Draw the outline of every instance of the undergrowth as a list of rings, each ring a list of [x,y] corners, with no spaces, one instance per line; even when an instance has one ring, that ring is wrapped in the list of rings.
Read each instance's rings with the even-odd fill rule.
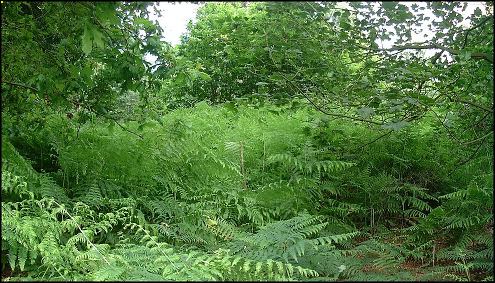
[[[450,141],[441,135],[440,129],[431,126],[427,116],[425,121],[367,144],[383,132],[355,123],[330,120],[309,109],[285,110],[268,105],[257,109],[245,106],[231,108],[201,103],[192,108],[179,109],[143,126],[128,122],[126,130],[103,121],[95,120],[77,126],[55,114],[47,117],[50,127],[34,135],[27,143],[42,143],[52,151],[54,162],[48,171],[39,170],[29,158],[29,147],[2,134],[2,269],[12,269],[12,280],[318,280],[390,280],[390,272],[401,269],[404,280],[454,279],[459,280],[490,280],[493,269],[493,193],[491,151],[459,170],[450,171],[457,165],[451,158]],[[416,270],[403,268],[414,263]],[[144,138],[137,138],[134,132],[139,132]],[[428,274],[415,272],[428,269]]]

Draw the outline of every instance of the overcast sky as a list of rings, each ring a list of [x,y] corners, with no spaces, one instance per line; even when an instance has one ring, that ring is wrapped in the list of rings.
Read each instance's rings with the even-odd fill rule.
[[[150,18],[153,19],[158,19],[158,21],[163,30],[164,30],[163,35],[166,41],[167,41],[173,45],[177,45],[180,41],[180,36],[187,31],[186,30],[187,23],[195,18],[196,14],[199,4],[195,4],[188,2],[182,2],[174,4],[173,2],[159,2],[154,5],[157,5],[161,11],[162,15],[161,17],[157,17],[153,12]]]

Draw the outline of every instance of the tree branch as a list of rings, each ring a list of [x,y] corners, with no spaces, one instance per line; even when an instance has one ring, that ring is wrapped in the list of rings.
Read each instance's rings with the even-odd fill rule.
[[[2,83],[4,83],[15,86],[26,88],[30,89],[36,92],[39,92],[39,90],[33,87],[18,83],[6,81],[2,81]]]
[[[124,126],[119,123],[118,119],[104,115],[100,114],[89,108],[86,107],[84,108],[91,112],[97,115],[110,120],[114,121],[119,127],[128,132],[134,135],[135,135],[141,139],[143,139],[143,136],[136,133],[130,130]]]
[[[458,55],[461,51],[456,50],[446,47],[433,43],[434,44],[422,45],[409,45],[399,46],[388,48],[371,48],[361,47],[361,48],[374,51],[400,51],[412,49],[418,50],[429,49],[440,49],[440,50],[448,52],[454,55]],[[480,52],[476,52],[471,54],[471,58],[478,59],[483,59],[491,63],[493,63],[493,55],[492,55],[485,53]]]
[[[489,131],[488,133],[481,137],[477,139],[467,142],[463,143],[463,145],[466,145],[478,142],[478,141],[483,140],[490,135],[493,134],[493,130]]]
[[[483,110],[493,113],[493,109],[490,109],[474,103],[472,102],[459,99],[455,99],[455,101],[466,104],[470,105]]]
[[[373,143],[386,136],[387,136],[393,132],[393,130],[391,130],[387,132],[386,133],[381,135],[369,142],[364,144],[359,147],[354,150],[356,150],[360,149]]]
[[[455,166],[448,174],[448,176],[449,176],[458,169],[462,166],[469,162],[469,161],[473,160],[483,144],[483,142],[482,141],[475,150],[466,160],[459,162]],[[490,133],[482,137],[481,140],[484,141],[485,138],[489,136],[492,132],[490,132]]]
[[[490,112],[487,111],[484,116],[473,124],[468,126],[469,127],[464,128],[464,129],[461,134],[465,133],[468,129],[472,129],[476,126],[477,126],[484,120],[489,116]]]
[[[454,139],[457,144],[462,145],[463,145],[461,141],[452,133],[451,132],[448,127],[444,124],[446,118],[442,119],[444,120],[442,121],[439,115],[431,108],[428,110],[432,111],[441,124],[445,129],[447,133],[447,135]]]
[[[143,139],[143,136],[132,131],[120,124],[116,118],[111,117],[107,116],[103,116],[104,118],[109,119],[115,122],[119,127],[128,132],[135,135],[141,139]]]
[[[485,19],[480,22],[476,25],[470,28],[465,30],[466,33],[465,34],[464,41],[462,46],[461,49],[464,49],[467,44],[468,36],[471,31],[476,29],[480,27],[490,20],[491,19],[493,19],[493,17],[486,17]]]
[[[444,51],[442,49],[441,51],[435,54],[431,59],[431,63],[433,64],[437,63],[436,62],[440,57]]]
[[[470,105],[477,108],[488,112],[493,113],[493,109],[488,108],[485,107],[477,104],[473,102],[468,101],[456,98],[454,98],[445,93],[445,94],[449,99],[451,101],[458,102]],[[491,107],[493,108],[493,106]]]
[[[284,77],[290,84],[296,88],[297,88],[298,92],[302,94],[306,99],[311,104],[319,111],[327,115],[337,117],[350,119],[352,120],[365,122],[374,124],[379,125],[383,125],[382,123],[370,120],[363,119],[356,117],[349,116],[340,114],[330,113],[322,109],[311,100],[300,88],[291,81],[289,80],[284,76]]]

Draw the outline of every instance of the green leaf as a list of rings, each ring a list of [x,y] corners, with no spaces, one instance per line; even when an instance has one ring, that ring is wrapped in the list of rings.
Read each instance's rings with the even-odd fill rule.
[[[112,133],[113,133],[115,128],[115,123],[116,125],[115,121],[111,120],[110,121],[108,127],[109,132]]]
[[[270,76],[270,80],[271,80],[280,85],[285,85],[285,78],[280,74],[276,73]]]
[[[17,243],[13,245],[12,245],[9,251],[8,256],[9,263],[12,270],[15,270],[17,255],[17,247],[18,249]]]
[[[91,34],[87,27],[85,27],[84,32],[82,36],[82,49],[85,54],[88,55],[91,53],[92,49],[92,45]]]
[[[62,91],[64,89],[65,85],[63,81],[56,81],[55,83],[55,87],[58,91]]]
[[[210,81],[212,78],[206,73],[199,71],[198,70],[197,74],[200,78],[206,81]]]
[[[138,126],[138,130],[141,131],[146,127],[152,127],[156,125],[153,121],[149,121],[145,122],[141,124]]]
[[[390,10],[395,9],[396,5],[397,7],[398,2],[392,1],[385,1],[387,2],[383,2],[383,8],[386,10]]]
[[[19,265],[21,271],[24,271],[25,262],[26,262],[28,255],[28,250],[23,246],[19,246],[19,253],[18,257]]]
[[[153,24],[150,20],[143,18],[136,18],[135,20],[134,18],[134,23],[138,25],[142,25],[146,27],[150,27],[154,25]]]
[[[98,30],[96,29],[94,29],[92,30],[93,34],[93,43],[99,48],[104,48],[103,34]]]
[[[471,57],[471,52],[467,51],[464,51],[460,53],[459,56],[460,60],[463,61],[468,61]]]
[[[364,108],[358,109],[358,113],[361,117],[366,118],[367,118],[374,114],[374,109],[372,108],[366,107],[362,107]]]
[[[382,124],[382,128],[387,129],[391,129],[395,131],[397,131],[408,125],[409,123],[405,121],[401,121],[397,122],[394,122],[383,125]]]
[[[107,24],[119,24],[119,19],[116,14],[115,6],[117,6],[113,3],[109,2],[101,2],[96,5],[96,14],[98,18],[103,25]]]

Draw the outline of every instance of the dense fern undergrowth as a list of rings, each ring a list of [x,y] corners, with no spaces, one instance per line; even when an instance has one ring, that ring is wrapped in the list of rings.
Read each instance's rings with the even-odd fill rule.
[[[429,118],[374,141],[385,132],[358,123],[330,119],[309,108],[289,109],[267,105],[257,108],[242,106],[237,108],[199,103],[194,107],[175,110],[139,128],[132,121],[125,124],[126,128],[142,134],[142,140],[130,132],[96,119],[79,127],[64,116],[56,114],[45,117],[48,126],[18,140],[2,134],[2,270],[10,280],[352,280],[493,280],[493,215],[492,150],[484,147],[480,157],[461,167],[453,156],[469,156],[470,152],[459,150]],[[40,156],[28,156],[29,148],[44,148]]]

